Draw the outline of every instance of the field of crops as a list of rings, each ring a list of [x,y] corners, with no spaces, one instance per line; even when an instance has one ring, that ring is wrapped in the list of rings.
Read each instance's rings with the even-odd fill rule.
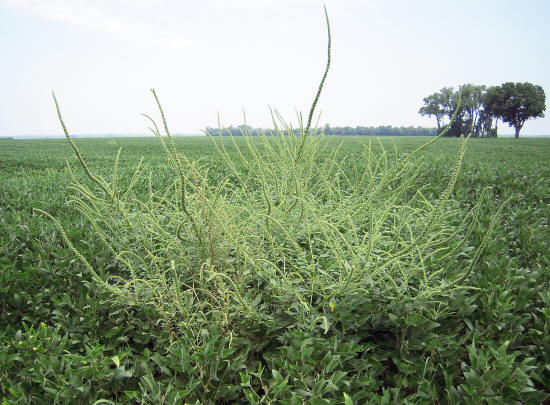
[[[223,144],[206,137],[175,137],[178,155],[155,138],[75,139],[95,182],[87,176],[67,140],[0,140],[0,397],[4,403],[139,403],[150,404],[279,403],[283,404],[378,403],[541,403],[550,399],[550,139],[469,139],[459,175],[453,186],[460,140],[442,138],[408,161],[407,155],[429,139],[420,137],[385,138],[329,137],[316,143],[278,144],[276,140],[225,139]],[[66,231],[66,240],[54,220],[33,208],[52,214]],[[70,240],[84,260],[70,248]]]

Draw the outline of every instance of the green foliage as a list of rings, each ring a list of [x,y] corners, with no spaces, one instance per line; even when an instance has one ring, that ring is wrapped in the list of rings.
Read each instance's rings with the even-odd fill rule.
[[[175,336],[188,335],[196,339],[205,327],[214,325],[235,337],[264,335],[267,344],[281,326],[298,325],[307,331],[322,328],[325,334],[332,329],[343,334],[353,332],[371,319],[390,311],[397,313],[420,310],[424,304],[464,281],[473,269],[494,225],[492,220],[485,239],[472,256],[468,256],[467,239],[480,211],[476,204],[461,222],[449,203],[465,150],[465,142],[461,139],[456,160],[446,185],[436,201],[429,201],[414,184],[422,165],[419,153],[438,139],[432,139],[405,157],[392,156],[384,150],[373,154],[372,145],[364,146],[362,155],[347,161],[338,148],[325,151],[324,134],[310,129],[311,119],[330,65],[330,32],[329,28],[328,62],[305,127],[300,123],[300,137],[275,113],[276,134],[252,138],[244,132],[245,149],[231,141],[237,153],[229,154],[222,136],[215,146],[229,173],[216,184],[208,179],[208,166],[179,155],[156,92],[152,90],[159,109],[166,138],[162,137],[153,117],[145,116],[152,124],[151,130],[159,140],[178,180],[158,189],[151,180],[155,177],[140,160],[128,184],[118,179],[121,150],[117,153],[111,180],[93,175],[67,130],[54,94],[58,116],[65,134],[92,186],[73,178],[74,198],[70,201],[88,221],[116,261],[116,272],[94,267],[76,248],[57,219],[40,209],[35,210],[50,218],[57,226],[65,242],[101,286],[120,300],[121,304],[154,309],[168,331]],[[147,192],[136,194],[135,186],[148,182]],[[458,255],[469,257],[465,265],[456,266]]]
[[[161,136],[153,119],[153,131],[161,143],[178,181],[158,190],[152,183],[153,172],[147,173],[140,161],[128,183],[120,184],[118,178],[120,150],[117,154],[111,182],[92,174],[75,145],[71,144],[85,172],[96,188],[74,179],[75,196],[71,201],[112,253],[116,263],[116,273],[97,269],[75,248],[58,221],[42,210],[36,209],[54,221],[67,245],[104,289],[118,297],[121,303],[154,308],[168,330],[175,335],[190,334],[196,339],[201,329],[213,324],[237,337],[262,333],[268,341],[275,326],[300,325],[308,331],[320,327],[326,333],[332,328],[342,333],[352,332],[371,319],[387,312],[417,311],[440,294],[456,286],[471,273],[494,224],[492,220],[485,240],[473,255],[469,256],[466,242],[479,213],[477,204],[460,222],[448,199],[457,179],[465,148],[462,140],[448,182],[438,199],[432,202],[416,189],[415,181],[422,166],[418,153],[434,142],[435,138],[401,159],[383,150],[377,154],[366,144],[357,159],[347,161],[336,149],[324,151],[323,135],[303,129],[301,137],[281,133],[253,138],[244,133],[245,149],[230,140],[235,152],[229,154],[223,136],[215,145],[229,173],[215,185],[208,178],[208,170],[178,154],[154,90],[168,140]],[[148,181],[147,193],[136,194],[133,188]],[[464,266],[455,266],[457,254],[468,258]],[[186,187],[194,191],[187,196]],[[285,130],[290,127],[280,120]]]
[[[488,89],[485,95],[484,106],[487,114],[501,119],[515,128],[515,137],[518,138],[521,130],[526,120],[533,118],[544,117],[544,112],[546,108],[545,101],[545,94],[543,88],[539,85],[534,85],[530,83],[517,83],[507,82],[499,86],[494,86]]]
[[[479,198],[484,187],[494,186],[487,196],[495,210],[505,198],[512,197],[468,282],[472,289],[456,289],[445,294],[444,300],[426,305],[420,312],[398,313],[368,321],[352,333],[342,334],[332,326],[325,335],[321,319],[312,330],[290,327],[276,332],[267,345],[253,333],[241,338],[206,328],[210,341],[199,331],[197,341],[181,335],[175,340],[162,325],[154,308],[122,307],[92,281],[90,272],[72,255],[52,221],[31,214],[31,207],[39,206],[57,217],[81,252],[96,267],[113,273],[120,270],[108,249],[78,213],[65,207],[70,194],[64,186],[72,179],[63,159],[78,165],[67,143],[59,140],[3,140],[0,156],[0,396],[7,403],[54,403],[93,403],[101,399],[118,403],[182,402],[223,403],[222,393],[211,388],[224,385],[233,387],[227,401],[244,403],[259,396],[263,401],[301,403],[305,391],[312,402],[345,403],[346,395],[355,403],[447,403],[490,402],[489,392],[504,399],[499,402],[543,403],[550,389],[549,284],[550,250],[548,180],[550,173],[545,163],[549,145],[545,139],[522,139],[519,144],[510,139],[487,140],[471,140],[453,194],[455,211],[466,213]],[[81,139],[77,143],[91,171],[107,179],[119,146],[123,147],[119,165],[119,181],[128,184],[133,176],[132,162],[147,154],[150,169],[155,171],[158,188],[173,182],[173,174],[166,171],[162,146],[153,138],[114,139],[116,144],[108,144],[105,140]],[[423,152],[425,165],[414,182],[430,200],[445,187],[448,172],[456,157],[456,140],[442,139]],[[211,167],[207,178],[218,182],[227,174],[210,139],[202,138],[175,138],[177,149],[191,161],[201,158]],[[470,235],[472,248],[481,244],[492,214],[482,211]],[[362,153],[361,138],[345,137],[339,151],[352,160]],[[428,139],[399,138],[394,142],[400,157],[410,153]],[[394,149],[391,140],[370,144],[373,153]],[[124,371],[133,375],[115,380],[116,357]],[[326,151],[339,145],[340,139],[326,138]],[[224,145],[232,157],[238,155],[231,139]],[[85,172],[74,170],[74,176],[81,182],[87,182]],[[148,183],[136,185],[137,193],[147,193]],[[237,146],[246,150],[245,138],[235,138]],[[221,360],[222,347],[235,351]],[[354,316],[353,312],[339,315],[346,320]],[[497,351],[508,341],[504,355]],[[266,396],[265,388],[274,386]]]

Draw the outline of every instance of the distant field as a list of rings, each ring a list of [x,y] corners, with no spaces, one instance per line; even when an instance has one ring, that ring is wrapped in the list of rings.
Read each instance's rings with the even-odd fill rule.
[[[10,403],[90,403],[103,398],[113,403],[184,403],[208,403],[259,403],[263,395],[279,403],[344,403],[343,391],[357,403],[540,403],[549,399],[550,379],[550,139],[470,139],[453,195],[456,209],[464,213],[477,201],[483,187],[493,187],[483,205],[480,221],[471,234],[472,248],[480,244],[493,214],[504,200],[511,197],[479,262],[466,284],[475,288],[455,290],[447,296],[448,304],[439,307],[442,313],[430,318],[426,311],[414,316],[382,318],[354,337],[321,330],[301,342],[292,327],[284,333],[296,335],[254,347],[254,337],[238,359],[224,344],[216,342],[186,358],[187,348],[149,314],[118,306],[93,280],[89,272],[63,242],[60,233],[49,219],[32,214],[32,208],[39,208],[57,217],[78,249],[95,267],[108,270],[115,267],[111,254],[85,219],[66,204],[71,195],[68,161],[80,182],[88,181],[66,140],[0,140],[0,397]],[[75,140],[93,173],[110,178],[118,148],[122,147],[119,177],[127,181],[142,155],[153,171],[152,183],[168,185],[176,175],[166,167],[166,158],[157,138],[107,138]],[[416,181],[427,197],[435,197],[444,187],[456,158],[458,139],[442,139],[423,152],[425,165]],[[363,143],[372,142],[372,150],[377,154],[386,148],[390,160],[401,157],[430,139],[421,137],[378,138],[356,137],[329,137],[329,150],[341,143],[340,156],[360,156]],[[191,161],[202,158],[213,182],[219,182],[228,172],[208,137],[176,137],[177,150]],[[226,140],[229,153],[234,153],[234,147]]]
[[[470,185],[474,181],[479,187],[490,186],[499,189],[505,187],[507,191],[527,195],[524,189],[539,190],[541,199],[549,189],[550,155],[550,139],[470,139],[457,191],[463,188],[471,192],[475,189]],[[17,195],[24,194],[26,187],[21,188],[21,184],[29,185],[27,190],[32,196],[27,204],[49,209],[48,201],[63,204],[66,191],[62,185],[67,181],[65,177],[66,160],[76,166],[76,160],[72,150],[65,139],[33,140],[18,140],[0,139],[0,172],[3,196],[10,192],[17,194],[2,200],[2,207],[9,206],[9,201],[21,199]],[[135,138],[76,139],[91,168],[107,175],[111,172],[117,150],[122,147],[121,159],[129,173],[142,156],[154,167],[162,168],[167,160],[156,137]],[[328,142],[334,145],[343,144],[341,149],[344,154],[360,154],[362,144],[371,142],[374,149],[381,149],[381,145],[391,151],[395,145],[399,153],[409,152],[431,138],[425,137],[402,137],[394,138],[380,137],[328,137]],[[443,138],[425,152],[427,168],[421,177],[436,188],[442,184],[455,156],[458,139]],[[211,139],[202,137],[175,137],[178,151],[192,160],[205,157],[216,162],[218,157]],[[36,192],[45,186],[57,187],[55,193],[41,194]],[[170,177],[172,173],[160,170],[156,175]],[[242,144],[244,139],[236,138],[237,142]]]

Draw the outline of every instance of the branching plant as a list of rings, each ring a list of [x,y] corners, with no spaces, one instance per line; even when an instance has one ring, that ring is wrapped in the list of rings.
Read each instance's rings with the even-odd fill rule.
[[[167,164],[174,172],[174,182],[160,189],[152,183],[153,174],[141,160],[129,182],[121,182],[118,176],[121,150],[116,156],[112,179],[108,181],[91,173],[65,126],[57,101],[53,96],[63,130],[90,182],[78,181],[73,174],[72,204],[90,223],[97,234],[110,249],[118,265],[114,274],[95,268],[78,251],[54,218],[40,210],[55,221],[68,245],[99,282],[125,305],[154,308],[165,326],[176,334],[199,338],[202,329],[213,324],[233,336],[256,336],[265,340],[289,326],[334,333],[345,333],[388,311],[415,310],[452,288],[460,287],[474,269],[478,258],[491,233],[488,228],[486,238],[474,253],[468,246],[468,239],[480,212],[482,199],[465,215],[453,204],[452,195],[464,155],[467,138],[460,138],[455,165],[450,169],[448,183],[435,201],[428,200],[417,186],[417,178],[422,169],[422,152],[445,133],[439,135],[403,158],[383,149],[377,152],[369,140],[359,156],[347,156],[327,141],[322,130],[311,128],[312,119],[330,64],[331,39],[328,15],[328,61],[305,126],[300,120],[298,134],[277,112],[273,112],[274,132],[252,136],[245,131],[237,138],[210,134],[224,166],[225,178],[213,182],[206,161],[190,161],[178,151],[156,92],[152,90],[162,119],[163,135],[153,118],[146,116],[166,154]],[[137,192],[136,184],[148,183],[147,193]]]

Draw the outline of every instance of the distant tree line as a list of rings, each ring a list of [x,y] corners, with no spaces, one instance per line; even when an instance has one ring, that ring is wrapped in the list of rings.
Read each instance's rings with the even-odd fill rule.
[[[424,116],[432,116],[436,117],[437,130],[439,134],[448,127],[452,116],[458,106],[459,94],[461,93],[461,106],[454,121],[448,129],[447,136],[458,136],[472,132],[472,136],[479,137],[497,136],[498,129],[497,125],[499,119],[515,128],[515,135],[517,139],[525,121],[531,118],[543,117],[545,109],[545,93],[541,86],[525,83],[516,83],[508,82],[498,86],[489,87],[482,85],[464,84],[455,91],[453,87],[444,87],[440,91],[428,96],[423,99],[424,105],[420,108],[419,113]]]
[[[437,128],[414,127],[413,126],[405,127],[381,126],[375,127],[367,127],[363,126],[351,127],[332,127],[327,124],[324,128],[326,135],[353,136],[433,136],[437,135]],[[240,136],[244,134],[254,135],[258,135],[263,132],[268,135],[273,134],[273,129],[255,128],[245,125],[241,125],[236,127],[232,126],[222,128],[220,132],[217,128],[206,127],[206,132],[214,136],[221,134],[223,136]],[[300,134],[299,129],[293,129],[296,135]],[[289,131],[284,131],[286,135]]]
[[[436,128],[415,127],[411,126],[405,127],[381,126],[373,127],[358,126],[354,128],[352,127],[331,127],[327,125],[325,129],[327,135],[349,135],[372,136],[433,136],[437,134]]]

